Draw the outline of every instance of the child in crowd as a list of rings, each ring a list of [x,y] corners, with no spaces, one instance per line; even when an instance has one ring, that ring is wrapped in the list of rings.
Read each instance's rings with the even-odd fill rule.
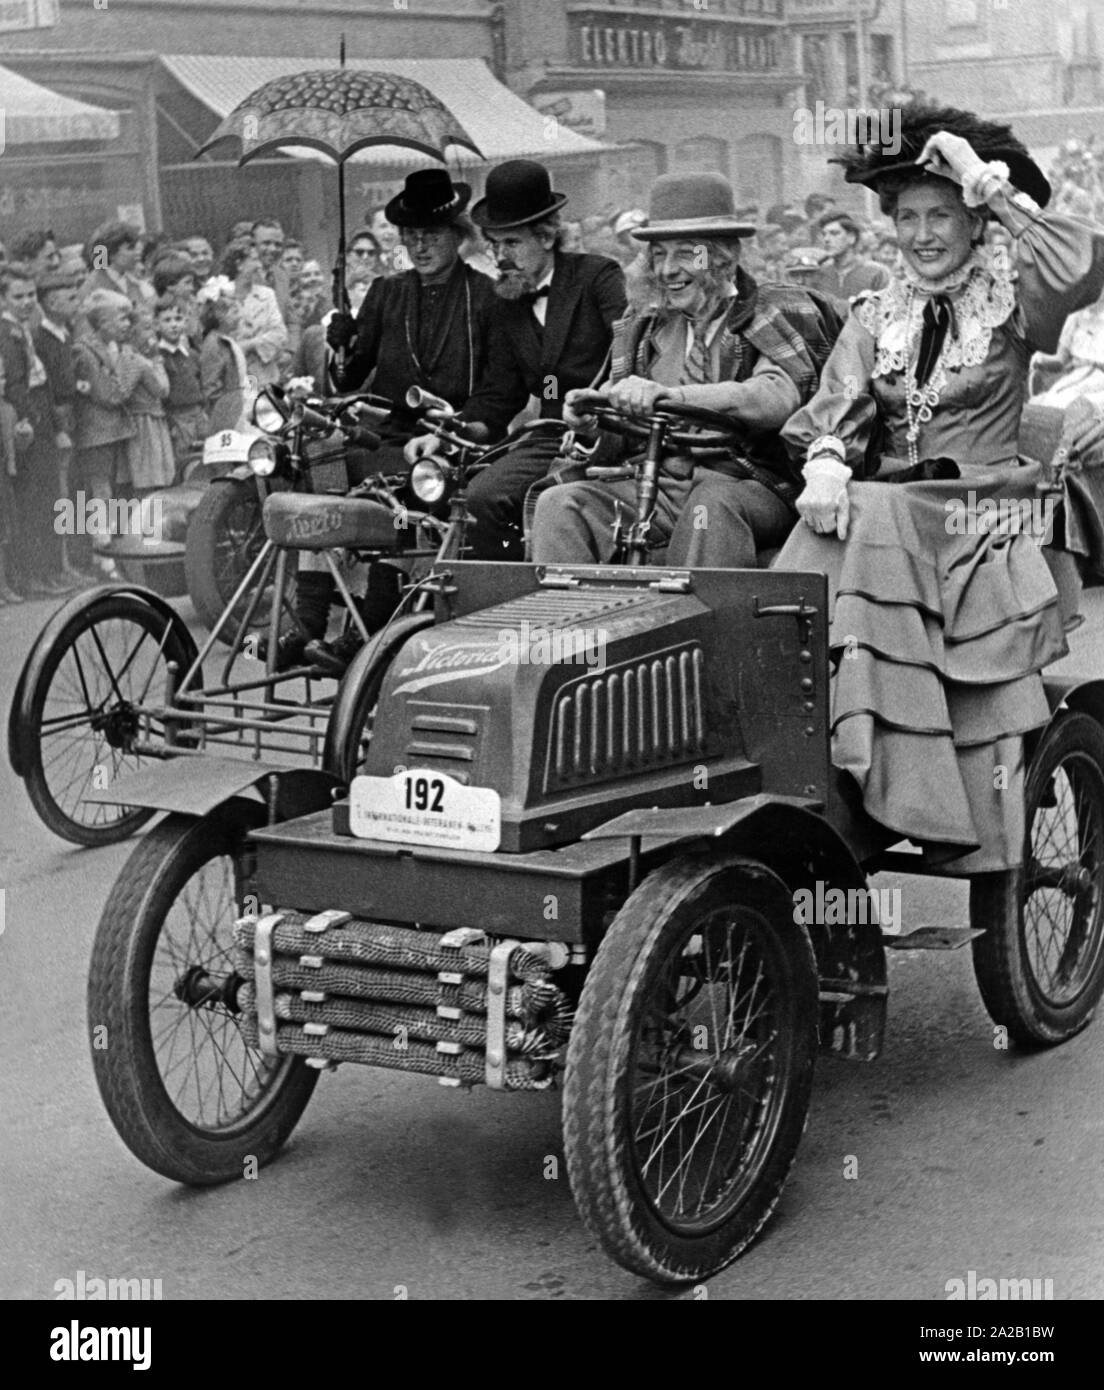
[[[77,482],[89,498],[106,501],[122,495],[122,490],[130,481],[128,443],[136,430],[127,404],[139,374],[131,361],[132,351],[123,341],[130,334],[133,310],[130,298],[120,293],[103,289],[93,291],[83,303],[88,326],[74,348],[76,407]],[[97,567],[110,578],[115,570],[110,560],[97,559]]]
[[[202,394],[208,415],[208,430],[213,433],[239,428],[253,396],[244,352],[234,336],[240,325],[240,310],[233,282],[222,275],[209,280],[200,290],[198,297],[202,306],[201,324],[205,335],[200,354],[200,373]]]
[[[174,458],[179,469],[190,455],[207,435],[207,421],[200,375],[200,355],[189,342],[187,313],[178,298],[167,294],[156,302],[154,318],[157,335],[157,345],[169,385],[169,391],[164,403]]]
[[[134,376],[128,402],[136,431],[128,442],[128,463],[131,478],[136,494],[172,484],[175,472],[173,451],[164,403],[169,394],[169,380],[158,350],[153,314],[143,306],[135,310],[135,320],[130,342],[132,355],[126,364]]]
[[[0,358],[0,604],[14,604],[22,601],[22,596],[11,584],[15,577],[16,566],[9,550],[13,537],[14,508],[15,504],[11,481],[16,471],[15,429],[17,414],[13,406],[4,398],[5,378],[2,358]]]

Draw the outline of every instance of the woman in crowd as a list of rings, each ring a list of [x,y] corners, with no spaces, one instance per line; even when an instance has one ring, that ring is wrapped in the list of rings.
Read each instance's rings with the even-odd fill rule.
[[[245,355],[237,338],[240,322],[240,307],[237,301],[233,282],[222,276],[212,278],[201,289],[198,296],[201,306],[201,328],[204,334],[200,355],[200,383],[209,431],[213,433],[239,428],[246,415],[252,394]]]
[[[826,366],[817,394],[787,422],[783,435],[804,464],[799,524],[777,561],[779,567],[827,572],[834,606],[829,639],[834,659],[832,730],[833,762],[855,778],[868,816],[896,835],[909,837],[954,875],[1014,868],[1023,856],[1023,737],[1050,717],[1039,671],[1066,650],[1054,581],[1036,537],[1013,526],[987,528],[978,516],[979,499],[1033,500],[1039,471],[1016,456],[1030,354],[1054,349],[1066,314],[1097,298],[1104,287],[1104,234],[1070,218],[1042,211],[1051,190],[1011,131],[965,112],[912,106],[902,113],[902,148],[896,158],[873,146],[843,157],[847,179],[873,185],[897,233],[905,269],[889,286],[857,300]],[[986,219],[996,217],[1012,237],[1013,263],[984,246]]]
[[[360,229],[353,237],[348,250],[345,279],[351,314],[355,316],[359,311],[373,283],[383,275],[381,247],[375,235],[366,229]]]
[[[96,290],[125,294],[134,307],[154,299],[153,286],[142,276],[140,252],[141,233],[136,225],[120,221],[108,221],[94,231],[85,250],[85,259],[93,268],[81,288],[82,303]]]
[[[225,252],[220,267],[223,276],[233,281],[234,295],[239,311],[239,319],[235,337],[245,356],[247,373],[255,390],[280,379],[279,355],[288,347],[288,333],[273,290],[260,282],[261,264],[255,250],[250,246],[232,246]]]
[[[1085,396],[1097,401],[1104,400],[1104,300],[1070,315],[1063,328],[1055,355],[1038,357],[1034,365],[1036,389],[1041,392],[1034,398],[1038,404],[1064,409]]]

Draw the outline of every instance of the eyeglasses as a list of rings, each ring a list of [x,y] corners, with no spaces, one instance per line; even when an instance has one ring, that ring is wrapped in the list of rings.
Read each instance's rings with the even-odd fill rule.
[[[352,255],[359,258],[377,258],[379,254],[378,250],[368,247],[354,247],[351,251]]]

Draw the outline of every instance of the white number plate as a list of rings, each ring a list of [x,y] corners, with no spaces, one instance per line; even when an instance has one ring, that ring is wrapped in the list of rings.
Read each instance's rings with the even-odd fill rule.
[[[501,834],[501,798],[494,789],[466,787],[448,774],[413,768],[390,777],[357,776],[350,787],[350,826],[353,836],[406,844],[489,852],[497,850]]]

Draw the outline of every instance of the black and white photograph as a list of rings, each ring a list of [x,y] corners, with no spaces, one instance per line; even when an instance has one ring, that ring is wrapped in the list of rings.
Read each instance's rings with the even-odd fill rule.
[[[227,1356],[237,1311],[218,1336],[196,1304],[267,1303],[235,1364],[299,1352],[277,1304],[490,1302],[746,1302],[738,1329],[824,1303],[805,1333],[842,1363],[879,1322],[896,1365],[1076,1363],[1064,1320],[1104,1297],[1104,574],[1104,0],[2,0],[0,8],[0,1073],[0,1299],[44,1305],[39,1323],[10,1319],[31,1376],[80,1361],[173,1376],[190,1337]]]

